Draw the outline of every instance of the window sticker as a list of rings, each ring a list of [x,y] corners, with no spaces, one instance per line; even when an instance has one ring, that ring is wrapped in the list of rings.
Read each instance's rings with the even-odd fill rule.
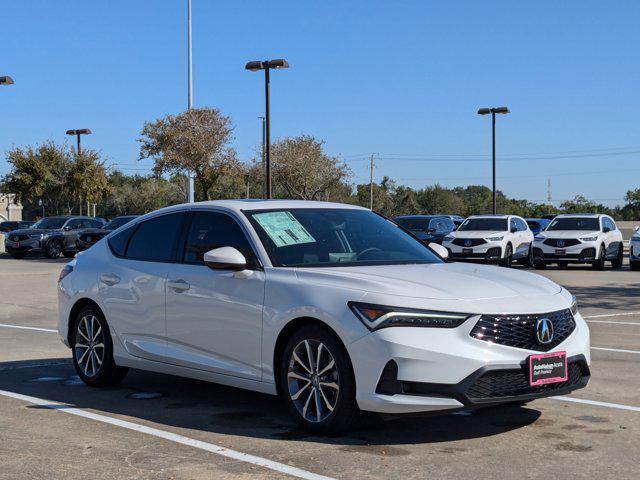
[[[281,247],[309,243],[315,243],[316,241],[309,233],[290,212],[282,211],[277,212],[269,212],[254,214],[253,217],[265,231],[277,247]]]

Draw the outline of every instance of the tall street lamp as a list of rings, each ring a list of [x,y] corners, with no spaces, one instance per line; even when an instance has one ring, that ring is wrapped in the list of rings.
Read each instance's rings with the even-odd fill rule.
[[[495,216],[497,210],[496,205],[496,139],[495,128],[496,124],[495,115],[498,114],[506,114],[511,113],[507,107],[498,107],[494,108],[480,108],[477,113],[480,115],[492,114],[492,144],[493,184],[493,213]]]
[[[266,139],[265,146],[265,158],[266,180],[266,198],[269,199],[272,197],[271,182],[270,147],[270,69],[281,69],[290,68],[288,63],[284,58],[264,61],[251,61],[246,64],[245,69],[255,72],[263,69],[265,73],[265,135]]]
[[[12,77],[8,76],[0,76],[0,85],[10,85],[14,84]]]
[[[68,135],[73,135],[77,136],[77,153],[79,157],[81,154],[81,138],[80,140],[81,135],[91,134],[92,133],[90,129],[76,129],[72,130],[67,130],[66,133]]]

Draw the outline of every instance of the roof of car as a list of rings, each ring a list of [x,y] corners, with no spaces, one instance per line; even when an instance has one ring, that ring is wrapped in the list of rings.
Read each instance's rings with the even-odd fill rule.
[[[398,216],[394,218],[397,219],[411,219],[413,218],[418,219],[422,219],[443,218],[448,218],[451,216],[445,215],[434,214],[431,214],[427,215],[408,215]]]
[[[335,208],[346,209],[369,210],[369,209],[355,205],[331,202],[327,202],[306,200],[286,200],[274,199],[270,200],[260,199],[239,199],[237,200],[216,200],[181,204],[164,208],[160,210],[165,212],[175,210],[181,210],[187,207],[217,207],[226,210],[238,212],[245,210],[258,210],[306,208],[315,208],[326,209]]]
[[[575,213],[573,214],[560,214],[556,216],[556,218],[573,217],[581,217],[598,218],[604,216],[608,216],[604,214],[584,213],[584,214],[579,213]]]
[[[500,214],[485,214],[481,215],[474,215],[467,217],[470,218],[505,218],[505,219],[511,216],[515,216],[516,215]]]

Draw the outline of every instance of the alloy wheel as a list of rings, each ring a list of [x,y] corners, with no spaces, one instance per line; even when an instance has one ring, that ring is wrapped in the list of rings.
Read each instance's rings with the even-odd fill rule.
[[[297,344],[292,353],[288,368],[287,377],[288,389],[290,397],[299,414],[306,420],[313,423],[321,422],[330,416],[336,408],[340,392],[340,380],[337,365],[333,356],[325,344],[317,340],[307,339]]]
[[[82,371],[88,378],[95,377],[103,363],[105,351],[103,331],[99,321],[94,315],[86,315],[79,320],[76,332],[76,339],[74,347],[74,353],[76,360]]]

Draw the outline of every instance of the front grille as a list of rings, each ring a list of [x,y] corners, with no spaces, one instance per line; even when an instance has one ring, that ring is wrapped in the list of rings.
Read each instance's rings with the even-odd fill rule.
[[[572,333],[576,325],[570,310],[568,309],[547,314],[523,315],[482,315],[470,333],[471,337],[492,343],[523,349],[546,352],[557,346]],[[547,344],[539,343],[536,336],[536,320],[547,317],[553,323],[553,341]]]
[[[9,236],[9,240],[16,242],[24,241],[29,239],[28,235],[23,234],[19,234],[17,235],[11,235]]]
[[[542,243],[549,246],[561,248],[574,246],[581,243],[578,239],[547,239]]]
[[[582,369],[577,361],[568,365],[568,381],[562,382],[530,387],[526,370],[527,369],[490,371],[478,378],[467,391],[466,395],[473,400],[501,398],[555,391],[578,384],[581,380],[583,376]]]
[[[487,243],[484,239],[470,239],[456,238],[451,242],[454,244],[458,246],[465,247],[472,247],[481,245]]]

